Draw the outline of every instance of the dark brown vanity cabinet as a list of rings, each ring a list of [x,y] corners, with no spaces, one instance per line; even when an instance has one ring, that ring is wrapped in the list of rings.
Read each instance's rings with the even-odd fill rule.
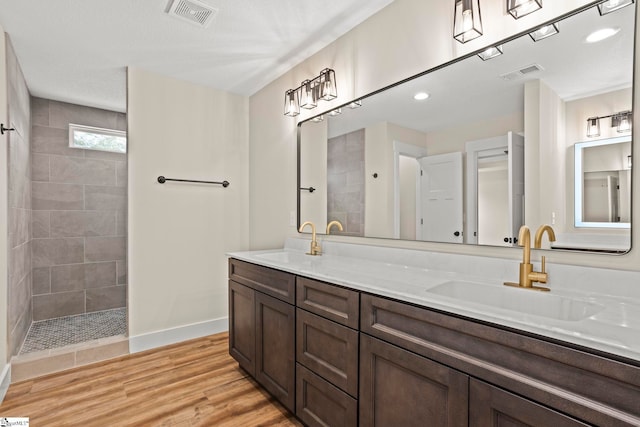
[[[296,339],[297,385],[296,414],[307,426],[357,426],[358,364],[358,335],[359,293],[322,282],[298,277],[296,284]]]
[[[383,341],[362,334],[360,354],[360,425],[373,427],[394,426],[466,426],[468,419],[468,376],[445,366]]]
[[[290,274],[232,259],[229,264],[229,348],[231,356],[237,360],[240,366],[248,372],[289,410],[295,411],[295,309],[293,305],[295,292],[295,276]]]

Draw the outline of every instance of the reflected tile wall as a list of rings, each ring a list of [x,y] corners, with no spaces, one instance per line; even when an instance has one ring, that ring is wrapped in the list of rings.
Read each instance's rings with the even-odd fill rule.
[[[70,123],[111,129],[126,130],[126,114],[38,98],[32,98],[32,166],[31,177],[33,184],[31,227],[33,231],[33,320],[40,320],[126,306],[126,229],[126,155],[122,154],[69,148],[68,127]]]
[[[344,232],[340,233],[334,228],[331,233],[358,236],[364,236],[364,201],[365,193],[364,170],[364,129],[329,139],[327,150],[327,178],[328,182],[327,191],[327,207],[328,221],[339,220],[343,226]]]

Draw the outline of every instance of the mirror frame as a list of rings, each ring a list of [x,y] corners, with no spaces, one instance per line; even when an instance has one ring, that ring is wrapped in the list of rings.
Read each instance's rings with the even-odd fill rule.
[[[297,164],[296,197],[297,201],[296,212],[297,222],[296,229],[299,234],[304,234],[299,229],[301,222],[301,173],[300,169],[301,155],[301,142],[302,125],[328,113],[333,110],[347,107],[354,102],[365,100],[370,97],[415,79],[475,56],[483,52],[489,47],[505,44],[521,37],[527,36],[532,30],[561,21],[596,7],[601,1],[595,1],[532,27],[526,29],[515,34],[466,54],[452,59],[443,63],[384,87],[327,109],[315,115],[298,122],[296,131],[297,145]],[[634,4],[634,40],[632,54],[632,58],[634,66],[632,81],[632,112],[635,106],[636,74],[635,69],[637,43],[635,35],[638,30],[638,5]],[[623,255],[631,251],[633,247],[631,238],[628,249],[621,251],[604,252],[600,251],[588,251],[595,254],[618,255]],[[397,238],[358,236],[363,239],[403,241]],[[629,136],[621,137],[631,139],[631,155],[633,160],[634,148],[633,130]],[[576,252],[572,249],[556,248],[543,250],[548,250],[570,252]],[[449,243],[426,241],[423,243],[448,245]],[[634,194],[632,185],[630,202],[633,206]],[[505,247],[520,250],[519,246]],[[633,182],[634,173],[631,169],[631,181]],[[323,234],[320,227],[318,234]],[[631,230],[631,222],[627,228]],[[480,246],[475,243],[470,246]]]

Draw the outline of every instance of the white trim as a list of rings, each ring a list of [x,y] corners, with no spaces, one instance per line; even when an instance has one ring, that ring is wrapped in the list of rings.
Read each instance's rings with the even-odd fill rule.
[[[393,172],[394,186],[394,214],[393,218],[394,222],[394,238],[400,238],[400,189],[399,166],[399,156],[402,155],[418,159],[427,155],[427,148],[394,140],[393,142],[394,168]],[[416,193],[419,194],[419,190],[418,187]]]
[[[129,337],[129,348],[131,354],[176,343],[209,335],[227,331],[228,329],[228,317],[223,318],[162,330],[136,336]]]
[[[0,378],[0,403],[2,403],[5,397],[11,382],[11,364],[7,363],[3,369]]]

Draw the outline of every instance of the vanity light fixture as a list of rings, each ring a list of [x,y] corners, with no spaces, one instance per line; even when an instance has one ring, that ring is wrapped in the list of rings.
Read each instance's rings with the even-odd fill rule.
[[[300,111],[300,107],[298,95],[298,91],[293,89],[289,89],[285,94],[284,115],[292,117],[299,115]]]
[[[634,0],[608,0],[603,2],[597,6],[600,15],[604,15],[615,11],[634,3]]]
[[[513,18],[518,19],[542,8],[542,0],[507,0],[507,12],[513,16]]]
[[[480,13],[479,0],[455,0],[454,17],[454,38],[461,43],[465,43],[482,35],[482,25]]]
[[[587,137],[595,137],[600,136],[600,125],[599,118],[597,117],[594,117],[587,119]]]
[[[352,109],[354,109],[358,108],[362,106],[362,100],[356,100],[349,103],[348,107]]]
[[[477,55],[484,61],[488,60],[503,54],[503,48],[502,44],[497,46],[493,46],[486,49],[482,52]]]
[[[617,132],[622,133],[629,132],[631,129],[632,112],[628,110],[626,111],[619,112],[604,116],[593,117],[587,118],[587,136],[588,138],[600,136],[600,119],[611,118],[611,127],[616,127]]]
[[[335,75],[335,71],[326,67],[321,71],[319,75],[311,79],[304,80],[299,87],[285,91],[285,98],[284,115],[294,117],[300,114],[300,107],[307,109],[315,108],[319,99],[325,100],[329,101],[337,97],[337,92]]]
[[[559,31],[558,27],[556,23],[553,23],[548,25],[543,26],[534,31],[529,34],[535,43],[536,42],[551,36],[557,34]]]
[[[426,92],[419,92],[414,95],[414,100],[420,101],[428,99],[430,95]]]

